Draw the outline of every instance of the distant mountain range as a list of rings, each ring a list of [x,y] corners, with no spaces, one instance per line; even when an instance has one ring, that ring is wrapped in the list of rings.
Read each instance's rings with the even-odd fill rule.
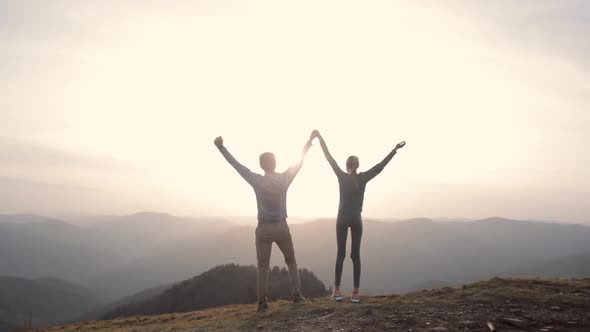
[[[33,214],[0,214],[0,223],[28,223],[43,222],[52,220],[56,220],[55,218],[51,218],[37,215]]]
[[[39,217],[24,216],[25,222],[14,222],[15,216],[10,217],[11,223],[2,222],[6,219],[0,215],[0,273],[29,278],[35,278],[49,275],[99,290],[105,301],[113,301],[149,288],[189,278],[220,264],[233,263],[248,265],[255,264],[254,226],[233,225],[231,220],[184,218],[158,213],[142,213],[130,216],[97,218],[87,226],[76,226],[60,221]],[[523,273],[530,269],[558,276],[568,276],[572,269],[556,263],[563,259],[573,260],[574,267],[577,259],[590,252],[590,227],[570,224],[556,224],[492,218],[472,222],[435,221],[420,219],[391,222],[365,220],[362,248],[363,271],[362,290],[371,294],[411,291],[429,283],[454,285],[500,274]],[[306,223],[291,225],[299,266],[311,268],[326,285],[332,284],[335,255],[334,219],[324,219]],[[351,261],[345,263],[344,287],[350,286]],[[275,246],[272,264],[283,265],[281,254]],[[544,270],[538,267],[547,264],[554,266]],[[587,272],[583,267],[579,267],[581,274]]]
[[[571,256],[563,257],[547,261],[518,269],[509,273],[510,275],[527,277],[532,276],[559,277],[573,277],[577,278],[588,277],[590,276],[590,251],[588,252]]]
[[[53,278],[26,279],[22,278],[0,276],[0,331],[8,331],[14,328],[22,326],[29,321],[35,326],[45,326],[75,320],[85,313],[103,304],[94,292],[84,287]]]
[[[135,282],[124,278],[112,281],[105,280],[108,284],[103,288],[93,282],[97,277],[110,271],[121,269],[137,260],[157,254],[161,248],[185,239],[195,240],[217,234],[231,226],[230,222],[222,220],[181,218],[159,213],[141,213],[133,215],[118,217],[103,217],[85,221],[87,226],[78,226],[58,220],[31,215],[0,215],[0,275],[4,274],[28,278],[51,276],[75,283],[87,284],[96,289],[100,289],[104,300],[111,301],[146,288],[144,284],[128,290],[127,285]],[[150,285],[150,287],[179,280],[173,278]]]
[[[0,216],[0,274],[32,279],[48,276],[62,279],[69,283],[79,284],[97,294],[95,300],[103,304],[119,301],[124,297],[155,287],[173,284],[200,274],[220,264],[233,263],[247,265],[256,265],[254,241],[255,221],[252,217],[252,226],[233,224],[232,220],[201,218],[181,218],[166,214],[142,213],[128,216],[95,218],[84,222],[84,226],[78,226],[58,220],[36,216]],[[366,294],[389,294],[448,285],[458,285],[498,275],[537,275],[564,277],[590,276],[590,227],[581,225],[509,220],[500,217],[474,221],[433,221],[425,218],[392,222],[365,220],[361,255],[363,264],[361,290]],[[336,250],[335,237],[335,220],[322,219],[310,222],[290,225],[299,267],[311,269],[326,286],[332,285]],[[351,261],[346,259],[343,288],[349,291],[352,284]],[[271,265],[284,265],[282,256],[278,248],[274,247]]]

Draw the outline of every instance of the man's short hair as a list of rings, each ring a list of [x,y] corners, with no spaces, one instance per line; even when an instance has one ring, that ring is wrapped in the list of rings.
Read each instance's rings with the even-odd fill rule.
[[[261,154],[259,158],[260,166],[264,171],[269,172],[274,172],[276,168],[276,162],[275,155],[270,152],[266,152]]]

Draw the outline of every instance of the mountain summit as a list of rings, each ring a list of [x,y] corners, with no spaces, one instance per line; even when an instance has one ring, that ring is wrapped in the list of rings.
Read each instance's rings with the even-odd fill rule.
[[[220,308],[198,311],[152,316],[136,316],[104,321],[88,321],[47,329],[51,331],[71,332],[76,331],[176,331],[180,332],[213,331],[400,331],[427,332],[464,331],[564,331],[581,332],[590,330],[590,278],[581,279],[503,278],[498,277],[457,288],[444,288],[422,291],[400,296],[386,296],[366,297],[361,304],[353,304],[349,302],[335,303],[325,297],[302,304],[293,304],[284,301],[272,302],[268,313],[256,314],[255,304],[226,306]]]

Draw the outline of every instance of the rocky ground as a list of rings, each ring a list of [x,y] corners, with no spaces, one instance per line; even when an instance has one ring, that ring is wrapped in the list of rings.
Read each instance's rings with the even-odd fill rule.
[[[270,310],[262,314],[255,314],[255,305],[232,306],[202,311],[155,316],[143,316],[107,321],[90,321],[35,331],[97,331],[146,332],[175,331],[179,332],[214,331],[426,331],[555,331],[590,331],[590,279],[536,279],[495,278],[455,289],[447,288],[428,290],[400,296],[366,297],[361,305],[348,302],[335,303],[326,298],[319,299],[296,305],[285,302],[270,303]]]

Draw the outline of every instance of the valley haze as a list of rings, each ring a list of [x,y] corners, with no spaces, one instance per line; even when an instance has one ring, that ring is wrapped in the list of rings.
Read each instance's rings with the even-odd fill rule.
[[[85,303],[74,311],[65,304],[59,305],[65,312],[56,312],[58,320],[47,320],[49,305],[39,302],[36,311],[43,325],[82,318],[95,318],[124,304],[157,295],[181,281],[192,278],[214,267],[230,263],[255,266],[254,236],[255,218],[241,218],[235,223],[231,218],[179,217],[164,213],[143,212],[134,215],[90,217],[68,220],[32,215],[0,215],[0,276],[0,298],[14,293],[2,293],[2,286],[11,288],[16,283],[32,289],[41,289],[51,296]],[[590,276],[590,227],[584,225],[489,218],[475,221],[444,219],[438,221],[422,218],[386,222],[368,218],[364,220],[362,292],[368,295],[388,295],[446,286],[458,286],[499,275],[508,276],[580,277]],[[334,217],[314,220],[301,219],[290,225],[299,266],[310,270],[328,287],[332,286],[336,248]],[[352,282],[352,263],[347,259],[344,266],[343,289],[350,290]],[[282,257],[275,245],[270,266],[285,266]]]
[[[199,218],[177,217],[169,214],[146,212],[132,215],[100,217],[75,220],[71,223],[56,219],[30,215],[0,215],[0,274],[24,277],[40,277],[51,276],[99,289],[105,300],[113,300],[145,289],[186,279],[217,265],[226,263],[255,264],[254,243],[255,218],[246,218],[235,224],[228,218]],[[363,245],[363,291],[369,294],[384,294],[414,290],[427,285],[454,285],[500,274],[522,272],[552,261],[590,253],[590,227],[582,225],[512,220],[497,218],[472,221],[433,221],[425,218],[387,222],[366,218]],[[320,219],[290,224],[299,265],[311,269],[328,285],[332,285],[335,251],[334,218]],[[348,259],[345,263],[344,286],[350,283],[351,264]],[[284,265],[278,249],[274,246],[272,265]],[[562,273],[566,271],[555,271],[556,276]]]

